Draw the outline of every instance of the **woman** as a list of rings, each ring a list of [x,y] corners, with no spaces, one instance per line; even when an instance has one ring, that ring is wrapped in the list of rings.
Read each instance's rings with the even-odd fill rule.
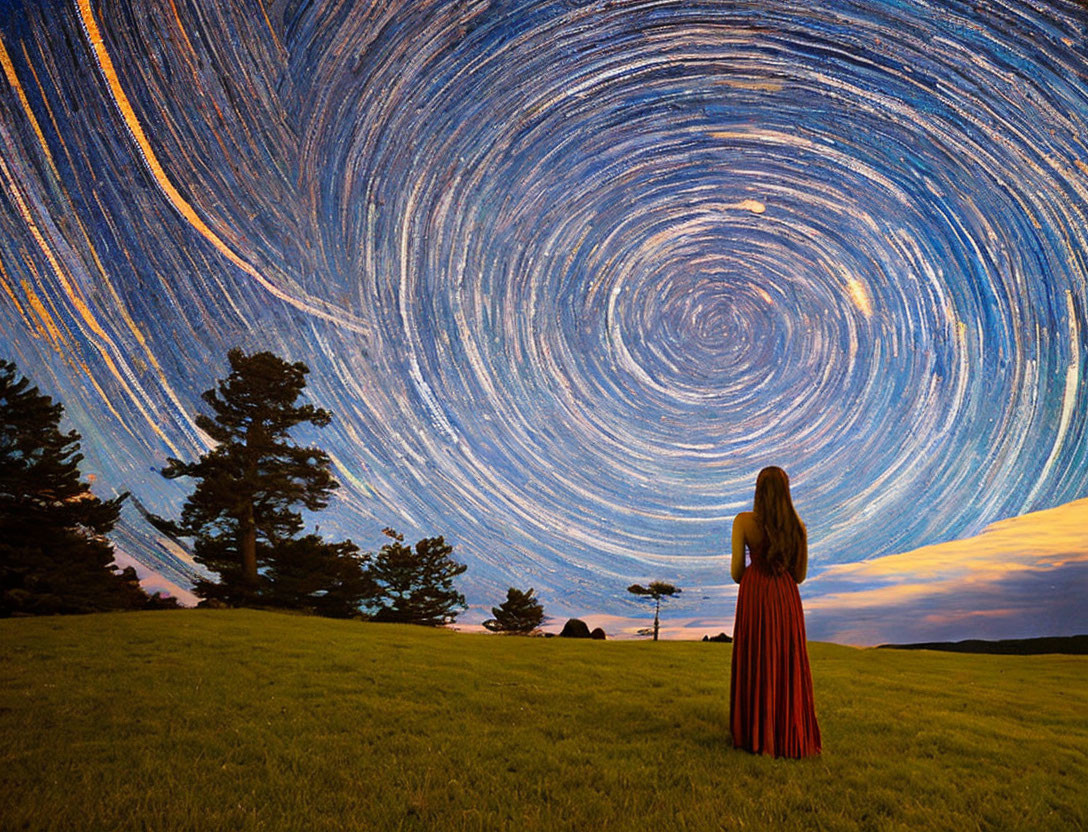
[[[736,606],[731,677],[731,728],[734,746],[778,757],[801,757],[820,753],[820,733],[816,718],[801,601],[797,586],[805,578],[807,567],[807,531],[792,505],[787,474],[779,467],[767,467],[757,477],[753,511],[739,513],[732,524],[732,578],[740,584]],[[744,561],[747,548],[750,562]]]

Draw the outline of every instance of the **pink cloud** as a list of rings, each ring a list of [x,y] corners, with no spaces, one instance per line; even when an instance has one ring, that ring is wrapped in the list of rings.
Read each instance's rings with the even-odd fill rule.
[[[141,587],[150,595],[157,592],[174,597],[182,606],[195,607],[201,599],[187,589],[181,587],[161,574],[149,568],[139,561],[115,547],[115,562],[118,568],[133,566],[140,580]]]

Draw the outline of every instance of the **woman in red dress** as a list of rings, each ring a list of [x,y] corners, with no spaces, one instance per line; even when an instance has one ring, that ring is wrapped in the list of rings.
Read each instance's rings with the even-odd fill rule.
[[[734,746],[778,757],[800,757],[818,754],[822,746],[815,710],[802,607],[797,585],[804,580],[807,569],[807,532],[792,504],[787,474],[779,467],[764,468],[757,478],[753,511],[740,513],[733,522],[731,574],[740,585],[736,606],[731,673],[731,728]]]

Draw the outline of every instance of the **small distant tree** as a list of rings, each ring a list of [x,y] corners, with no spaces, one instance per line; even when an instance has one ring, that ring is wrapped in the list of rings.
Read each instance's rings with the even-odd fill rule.
[[[659,633],[659,613],[662,598],[671,596],[681,593],[681,589],[673,585],[660,581],[655,581],[644,587],[636,583],[628,587],[628,592],[640,596],[652,598],[655,602],[655,613],[653,627],[653,640],[657,642]]]
[[[390,539],[375,556],[367,556],[366,569],[374,588],[369,604],[373,610],[372,620],[436,626],[452,623],[465,607],[465,597],[454,588],[453,580],[466,571],[467,566],[452,559],[453,547],[441,536],[421,539],[413,547],[404,545],[404,536],[389,527],[382,531]]]
[[[131,609],[177,605],[172,599],[146,597],[132,566],[115,572],[113,548],[107,536],[117,521],[127,493],[105,502],[94,495],[79,473],[81,437],[77,431],[60,431],[63,407],[19,375],[15,363],[0,360],[0,617],[22,614],[83,613],[115,609]]]
[[[247,353],[235,348],[229,352],[230,374],[201,396],[212,412],[196,416],[196,424],[218,444],[193,463],[171,458],[162,473],[168,479],[187,477],[197,481],[193,492],[184,504],[180,524],[154,517],[155,526],[174,535],[193,538],[194,559],[216,574],[217,580],[201,579],[194,589],[206,600],[217,600],[233,606],[267,605],[302,609],[339,617],[355,615],[369,587],[357,548],[351,541],[328,543],[314,533],[299,537],[305,525],[298,506],[315,512],[326,507],[330,493],[340,486],[332,476],[330,456],[318,448],[296,446],[288,432],[298,425],[328,426],[332,414],[312,404],[299,403],[309,370],[304,363],[289,363],[269,352]]]
[[[492,607],[493,618],[483,622],[483,626],[493,632],[517,634],[528,634],[540,627],[544,617],[543,607],[537,599],[533,597],[534,589],[530,588],[526,593],[512,587],[508,591],[507,600],[497,607]]]

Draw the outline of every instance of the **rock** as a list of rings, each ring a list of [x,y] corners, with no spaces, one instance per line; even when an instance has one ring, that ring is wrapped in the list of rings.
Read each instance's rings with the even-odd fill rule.
[[[559,635],[560,637],[571,638],[591,638],[590,630],[585,622],[579,619],[573,618],[567,621]]]
[[[723,632],[715,636],[710,636],[704,635],[702,642],[713,642],[732,643],[732,638]]]
[[[603,628],[598,627],[593,630],[590,634],[590,638],[596,640],[606,640],[606,634]]]

